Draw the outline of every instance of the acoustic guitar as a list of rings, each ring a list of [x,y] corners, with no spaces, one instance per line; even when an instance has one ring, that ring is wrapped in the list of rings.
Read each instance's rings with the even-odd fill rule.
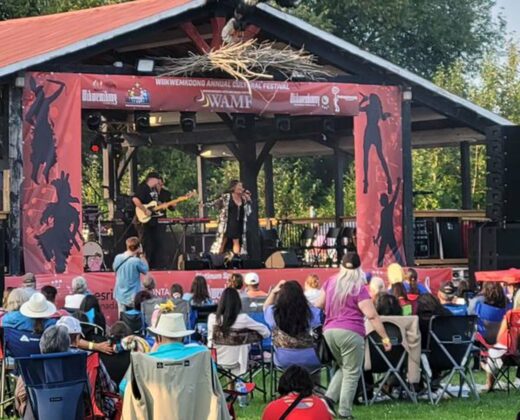
[[[144,224],[149,222],[152,218],[153,214],[162,210],[164,210],[171,206],[174,206],[193,197],[197,194],[197,190],[193,190],[182,196],[170,201],[165,203],[159,204],[155,201],[151,201],[150,203],[144,205],[144,207],[152,212],[152,214],[148,215],[140,208],[136,207],[136,216],[139,222]]]

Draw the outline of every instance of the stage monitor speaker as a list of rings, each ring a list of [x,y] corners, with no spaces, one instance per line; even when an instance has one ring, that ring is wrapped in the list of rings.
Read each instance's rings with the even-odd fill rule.
[[[265,263],[265,267],[271,269],[296,268],[301,265],[295,253],[291,251],[277,251],[267,258]]]
[[[499,270],[514,268],[520,268],[520,249],[518,246],[518,238],[520,234],[520,223],[509,223],[505,225],[495,223],[493,224],[480,224],[476,226],[470,231],[469,240],[469,262],[470,278],[474,280],[474,274],[476,271]]]
[[[195,270],[199,270],[199,271],[207,269],[209,269],[209,267],[206,261],[202,260],[189,260],[184,262],[184,270],[190,271]]]
[[[262,261],[266,261],[267,258],[279,249],[279,242],[278,233],[276,229],[260,229],[261,247],[261,257]]]
[[[486,147],[487,175],[486,216],[493,221],[500,222],[509,222],[520,221],[520,197],[516,190],[520,182],[520,168],[518,163],[520,160],[520,127],[516,126],[495,126],[489,128],[486,132],[486,137],[487,143]]]

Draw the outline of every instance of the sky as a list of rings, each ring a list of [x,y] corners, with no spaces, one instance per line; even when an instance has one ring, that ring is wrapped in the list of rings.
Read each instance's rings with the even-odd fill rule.
[[[520,0],[497,0],[496,11],[500,11],[506,20],[507,24],[507,28],[509,32],[516,31],[515,38],[520,41]]]

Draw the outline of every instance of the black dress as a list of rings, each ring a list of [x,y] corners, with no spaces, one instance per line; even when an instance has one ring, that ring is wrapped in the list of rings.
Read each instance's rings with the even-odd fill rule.
[[[231,196],[229,203],[228,214],[228,220],[226,232],[226,237],[230,239],[241,239],[243,232],[244,208],[244,202],[241,206],[237,206],[235,202]]]

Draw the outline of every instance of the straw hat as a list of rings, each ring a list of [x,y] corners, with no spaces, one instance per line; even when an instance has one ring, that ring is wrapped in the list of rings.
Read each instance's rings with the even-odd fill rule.
[[[56,313],[56,309],[55,305],[50,302],[48,302],[44,295],[36,291],[30,298],[30,299],[21,306],[20,311],[21,314],[29,318],[48,318]]]
[[[186,326],[185,324],[183,315],[179,313],[162,313],[158,318],[154,326],[147,329],[154,334],[170,338],[178,338],[188,336],[194,333],[194,330],[186,330]]]
[[[401,283],[404,281],[405,275],[404,271],[400,264],[396,263],[393,263],[388,266],[387,271],[388,280],[391,285],[395,284],[396,283]]]

